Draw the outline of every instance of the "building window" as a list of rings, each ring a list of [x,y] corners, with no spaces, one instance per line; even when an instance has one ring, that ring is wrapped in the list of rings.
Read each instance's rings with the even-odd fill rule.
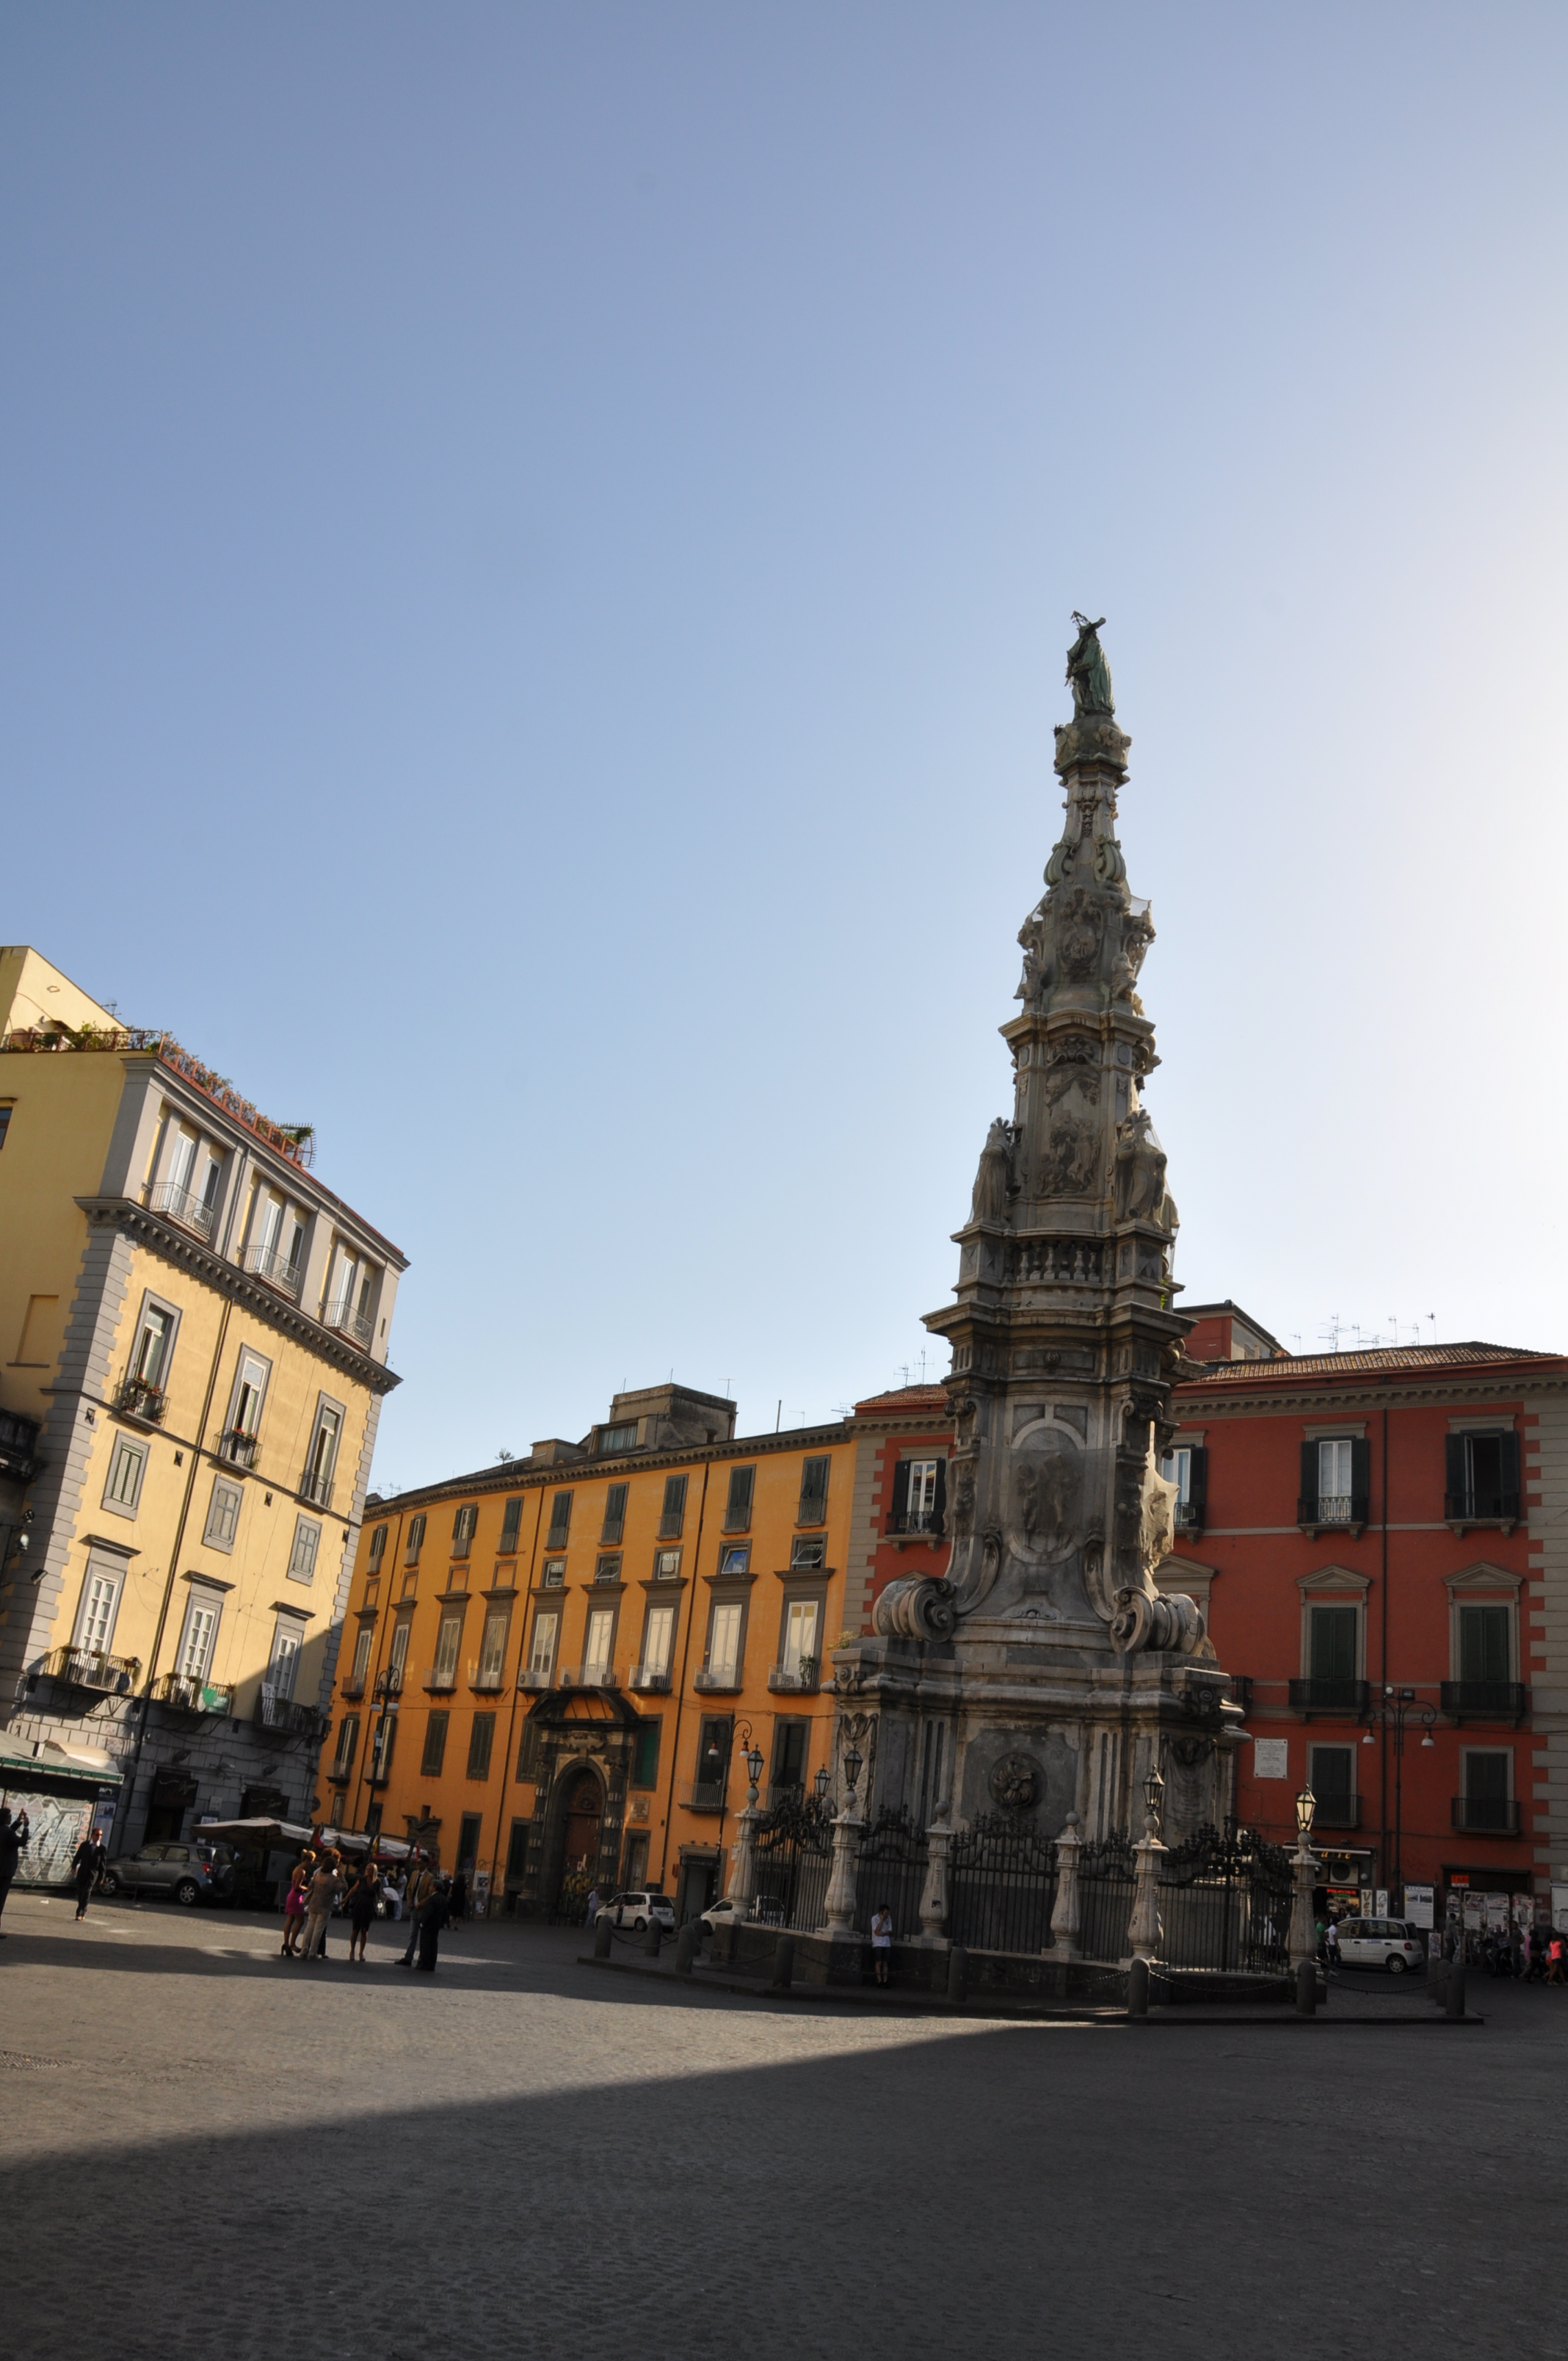
[[[1301,1446],[1300,1491],[1298,1507],[1299,1523],[1318,1526],[1364,1524],[1367,1521],[1370,1465],[1369,1446],[1364,1438],[1330,1437],[1306,1440]]]
[[[1518,1806],[1512,1798],[1513,1755],[1511,1751],[1467,1749],[1462,1752],[1463,1792],[1456,1815],[1457,1825],[1465,1830],[1503,1834],[1518,1832]]]
[[[1458,1609],[1458,1677],[1462,1684],[1506,1685],[1512,1674],[1511,1610],[1507,1605],[1461,1605]]]
[[[893,1469],[892,1498],[886,1530],[892,1533],[938,1534],[942,1530],[945,1503],[945,1462],[936,1456],[901,1459]]]
[[[383,1521],[374,1528],[369,1538],[368,1563],[371,1567],[378,1567],[385,1554],[389,1527]]]
[[[514,1497],[508,1499],[505,1504],[499,1552],[504,1555],[515,1554],[518,1548],[522,1506],[521,1497]]]
[[[792,1569],[812,1569],[824,1567],[826,1560],[826,1538],[818,1536],[796,1536],[792,1541],[790,1563]]]
[[[233,1552],[243,1498],[243,1488],[219,1477],[214,1477],[203,1539],[206,1544],[225,1553]]]
[[[659,1529],[659,1539],[676,1539],[682,1534],[688,1478],[684,1474],[666,1477]]]
[[[446,1709],[432,1708],[428,1714],[420,1769],[422,1776],[438,1777],[442,1774],[450,1716]]]
[[[707,1653],[705,1669],[713,1684],[738,1684],[741,1657],[743,1608],[740,1602],[717,1602],[712,1609]]]
[[[595,1578],[597,1582],[605,1583],[620,1582],[622,1560],[620,1553],[611,1553],[599,1555],[597,1561]]]
[[[553,1549],[565,1548],[568,1540],[574,1494],[571,1490],[557,1491],[553,1497],[551,1517],[547,1545]]]
[[[129,1364],[128,1375],[132,1387],[145,1394],[159,1398],[165,1390],[174,1334],[178,1323],[172,1309],[148,1301],[144,1307]]]
[[[796,1522],[804,1527],[826,1522],[831,1459],[828,1455],[808,1457],[804,1462]]]
[[[609,1486],[606,1495],[603,1522],[600,1538],[602,1544],[609,1546],[619,1545],[622,1540],[629,1487],[624,1482]]]
[[[231,1400],[229,1417],[219,1444],[224,1455],[242,1466],[251,1466],[254,1462],[271,1365],[249,1348],[242,1348]]]
[[[138,1503],[147,1461],[147,1448],[124,1435],[115,1436],[103,1503],[105,1509],[125,1516],[134,1516]]]
[[[426,1528],[426,1516],[424,1512],[419,1512],[411,1519],[406,1540],[404,1561],[406,1566],[418,1565]]]
[[[333,1495],[334,1468],[344,1416],[342,1408],[320,1397],[302,1486],[302,1495],[318,1507],[330,1507]]]
[[[582,1675],[585,1684],[590,1686],[599,1685],[606,1681],[611,1669],[616,1616],[614,1609],[594,1610],[588,1617]]]
[[[506,1868],[506,1876],[509,1881],[521,1881],[525,1871],[528,1840],[531,1824],[528,1820],[519,1818],[512,1821],[509,1840]]]
[[[302,1628],[295,1620],[280,1618],[275,1627],[270,1658],[265,1686],[270,1688],[276,1700],[287,1703],[293,1698],[302,1637]]]
[[[1207,1452],[1205,1446],[1183,1444],[1179,1445],[1163,1458],[1160,1469],[1167,1481],[1176,1486],[1177,1497],[1174,1506],[1174,1519],[1177,1530],[1197,1531],[1203,1526],[1206,1503],[1206,1477]]]
[[[637,1730],[630,1783],[632,1787],[652,1789],[657,1786],[662,1725],[658,1718],[642,1721]]]
[[[1311,1605],[1308,1611],[1308,1651],[1311,1701],[1321,1706],[1354,1706],[1359,1657],[1360,1609],[1354,1605]]]
[[[434,1665],[433,1669],[432,1686],[444,1689],[455,1686],[461,1638],[462,1612],[451,1611],[443,1615],[439,1625]]]
[[[636,1448],[638,1432],[636,1422],[606,1427],[600,1431],[599,1448],[601,1455],[618,1454]]]
[[[473,1715],[466,1770],[466,1777],[471,1780],[488,1779],[489,1773],[497,1716],[493,1711],[477,1711]]]
[[[768,1768],[770,1803],[774,1804],[803,1794],[806,1781],[809,1739],[809,1723],[804,1720],[780,1719],[774,1721],[772,1754]]]
[[[374,1626],[367,1625],[362,1627],[356,1638],[350,1675],[351,1681],[362,1691],[367,1677],[369,1663],[374,1641]]]
[[[727,1784],[733,1722],[729,1718],[707,1717],[700,1724],[697,1756],[697,1791],[693,1799],[717,1804],[723,1798]]]
[[[718,1572],[722,1576],[742,1576],[750,1570],[750,1544],[740,1544],[721,1549]]]
[[[561,1558],[547,1558],[543,1563],[542,1573],[542,1587],[558,1587],[563,1586],[565,1580],[565,1562]]]
[[[221,1609],[220,1605],[193,1596],[188,1607],[177,1660],[177,1670],[180,1675],[193,1682],[204,1683],[211,1666]]]
[[[350,1771],[356,1755],[361,1719],[353,1713],[344,1717],[339,1726],[334,1760],[334,1771],[338,1777],[345,1777]]]
[[[730,1469],[723,1528],[724,1532],[743,1532],[749,1530],[751,1520],[755,1471],[753,1466]]]
[[[529,1664],[530,1672],[548,1678],[554,1671],[560,1624],[559,1610],[540,1609],[536,1610],[533,1621]]]
[[[389,1670],[391,1676],[389,1686],[395,1689],[400,1686],[410,1645],[412,1625],[411,1616],[402,1613],[394,1627],[389,1657]]]
[[[682,1552],[677,1549],[662,1549],[656,1552],[653,1567],[653,1577],[658,1580],[674,1580],[679,1576]]]
[[[499,1687],[501,1684],[510,1623],[510,1611],[504,1608],[492,1608],[488,1611],[483,1628],[477,1670],[479,1682],[484,1687]]]
[[[4,1148],[14,1111],[15,1102],[0,1102],[0,1148]]]
[[[671,1667],[676,1609],[672,1606],[649,1607],[645,1617],[641,1676],[644,1682],[667,1678]]]
[[[379,1719],[373,1742],[368,1774],[372,1784],[382,1784],[389,1777],[398,1728],[398,1717],[394,1714],[383,1714]]]
[[[1358,1825],[1354,1788],[1355,1748],[1345,1745],[1315,1745],[1310,1748],[1309,1778],[1316,1801],[1316,1819],[1324,1828],[1349,1828]]]
[[[1520,1512],[1519,1436],[1510,1430],[1450,1434],[1446,1439],[1444,1516],[1449,1522],[1518,1521]]]
[[[458,1508],[455,1516],[453,1529],[452,1555],[455,1557],[466,1557],[477,1528],[477,1504],[467,1504]]]
[[[306,1583],[313,1580],[322,1530],[320,1523],[303,1515],[297,1518],[294,1537],[288,1569],[289,1578]]]
[[[818,1671],[820,1604],[816,1598],[789,1600],[785,1611],[781,1672],[785,1678],[814,1685]]]
[[[84,1578],[75,1642],[78,1648],[95,1653],[107,1653],[111,1644],[123,1576],[90,1564]]]

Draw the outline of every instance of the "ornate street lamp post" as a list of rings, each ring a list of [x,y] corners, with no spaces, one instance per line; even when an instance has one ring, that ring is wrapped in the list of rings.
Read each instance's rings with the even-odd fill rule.
[[[856,1887],[857,1836],[863,1824],[857,1812],[856,1786],[864,1762],[852,1740],[842,1759],[847,1793],[844,1806],[834,1824],[833,1865],[825,1905],[827,1929],[830,1935],[849,1936],[853,1930]]]
[[[731,1731],[731,1750],[727,1752],[712,1741],[703,1762],[710,1784],[718,1788],[719,1819],[715,1872],[715,1901],[721,1899],[726,1889],[723,1881],[724,1851],[723,1829],[727,1810],[728,1782],[734,1744],[738,1742],[750,1772],[754,1752],[757,1768],[751,1775],[750,1806],[756,1803],[756,1783],[762,1768],[762,1755],[753,1748],[751,1726],[748,1720],[736,1725]]]
[[[1304,1788],[1295,1798],[1299,1841],[1293,1861],[1294,1894],[1288,1941],[1288,1963],[1293,1971],[1305,1961],[1315,1966],[1317,1947],[1313,1903],[1313,1890],[1319,1864],[1310,1847],[1317,1799],[1310,1788]]]
[[[1420,1742],[1423,1750],[1436,1746],[1431,1732],[1437,1719],[1436,1709],[1429,1705],[1416,1708],[1416,1693],[1413,1687],[1384,1685],[1382,1704],[1369,1710],[1368,1719],[1373,1727],[1364,1731],[1363,1745],[1375,1743],[1374,1728],[1383,1728],[1392,1731],[1396,1774],[1393,1872],[1390,1883],[1399,1891],[1401,1914],[1403,1909],[1402,1850],[1402,1763],[1407,1722],[1414,1710],[1424,1732]]]
[[[1160,1817],[1165,1783],[1155,1763],[1142,1784],[1145,1805],[1145,1836],[1135,1848],[1135,1885],[1127,1937],[1132,1958],[1148,1960],[1157,1959],[1163,1931],[1158,1910],[1158,1872],[1166,1850],[1160,1837]]]

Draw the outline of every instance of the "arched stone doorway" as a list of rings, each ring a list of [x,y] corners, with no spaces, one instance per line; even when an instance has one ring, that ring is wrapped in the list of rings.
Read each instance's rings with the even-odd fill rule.
[[[560,1880],[554,1905],[556,1915],[569,1917],[580,1906],[597,1876],[604,1805],[604,1790],[597,1772],[585,1765],[571,1773],[565,1784],[562,1806],[563,1834]]]

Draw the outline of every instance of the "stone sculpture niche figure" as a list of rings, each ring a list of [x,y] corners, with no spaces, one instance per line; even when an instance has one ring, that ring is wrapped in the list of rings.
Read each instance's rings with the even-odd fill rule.
[[[1012,1184],[1012,1127],[1002,1118],[994,1119],[981,1156],[971,1198],[971,1220],[996,1220],[1005,1217]]]
[[[1113,1192],[1118,1221],[1136,1219],[1160,1223],[1168,1228],[1174,1227],[1174,1206],[1164,1186],[1168,1159],[1154,1139],[1148,1111],[1139,1106],[1117,1127]]]
[[[1106,618],[1091,620],[1074,609],[1071,619],[1078,627],[1078,636],[1068,652],[1066,679],[1073,693],[1075,716],[1091,713],[1112,714],[1114,710],[1111,673],[1098,636]]]

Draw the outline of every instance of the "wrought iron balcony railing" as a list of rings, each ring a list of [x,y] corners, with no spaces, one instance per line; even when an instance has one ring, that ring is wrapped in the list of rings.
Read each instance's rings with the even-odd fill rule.
[[[1515,1835],[1520,1831],[1520,1806],[1515,1798],[1480,1796],[1462,1796],[1452,1799],[1452,1825],[1457,1830],[1472,1833]]]
[[[695,1689],[703,1692],[724,1693],[738,1691],[742,1686],[740,1668],[737,1665],[732,1666],[705,1667],[696,1673],[694,1682]]]
[[[259,1277],[280,1291],[297,1300],[303,1275],[302,1265],[290,1262],[285,1256],[254,1244],[245,1250],[244,1268],[252,1275]]]
[[[1365,1708],[1368,1698],[1368,1684],[1364,1680],[1307,1678],[1290,1680],[1288,1684],[1288,1701],[1291,1708],[1299,1711],[1345,1714],[1359,1714]]]
[[[204,1239],[210,1238],[214,1224],[214,1209],[182,1187],[170,1181],[157,1187],[152,1195],[151,1210],[167,1215]]]
[[[169,1673],[153,1683],[151,1693],[154,1700],[170,1708],[192,1714],[227,1716],[232,1712],[234,1691],[232,1685],[213,1684],[188,1675]]]
[[[1313,1828],[1331,1830],[1354,1830],[1361,1828],[1361,1796],[1339,1793],[1316,1795]]]
[[[662,1514],[657,1527],[657,1538],[663,1540],[680,1539],[684,1523],[684,1510]]]
[[[120,1414],[151,1424],[162,1423],[166,1411],[167,1400],[164,1389],[145,1378],[127,1376],[121,1383],[115,1394],[114,1407]]]
[[[339,1693],[345,1700],[356,1700],[363,1697],[367,1685],[364,1678],[351,1674],[339,1683]]]
[[[351,1336],[355,1342],[367,1346],[373,1337],[373,1321],[356,1310],[353,1299],[345,1297],[323,1308],[322,1317],[323,1324],[329,1329]]]
[[[1444,1521],[1451,1523],[1470,1524],[1512,1524],[1520,1521],[1520,1499],[1519,1492],[1472,1490],[1444,1493]]]
[[[330,1469],[314,1474],[306,1473],[300,1487],[300,1497],[315,1506],[324,1509],[330,1508],[334,1491],[334,1474]]]
[[[500,1691],[505,1685],[504,1666],[499,1664],[484,1664],[470,1659],[467,1668],[468,1687],[476,1693],[493,1693]]]
[[[1363,1526],[1368,1520],[1368,1502],[1365,1496],[1320,1494],[1299,1497],[1297,1521],[1299,1525],[1316,1528]]]
[[[87,1690],[117,1694],[127,1694],[139,1672],[140,1660],[73,1646],[62,1646],[49,1653],[39,1669],[45,1675],[61,1684]]]
[[[316,1708],[307,1704],[280,1697],[269,1692],[265,1685],[258,1698],[255,1720],[260,1726],[291,1735],[320,1738],[324,1729],[323,1718]]]
[[[945,1529],[943,1513],[934,1509],[888,1512],[884,1531],[890,1535],[914,1535],[940,1536]]]
[[[1201,1532],[1204,1527],[1206,1503],[1201,1499],[1182,1499],[1176,1503],[1174,1520],[1176,1530],[1180,1532],[1191,1533]]]
[[[38,1469],[35,1455],[39,1423],[16,1413],[0,1411],[0,1473],[25,1483],[32,1480]]]
[[[455,1663],[450,1665],[438,1665],[427,1667],[423,1675],[422,1685],[427,1692],[443,1694],[455,1691],[457,1686],[456,1666]]]
[[[258,1444],[258,1435],[237,1429],[224,1431],[220,1437],[219,1455],[236,1466],[248,1468],[253,1467]]]
[[[612,1665],[589,1661],[561,1675],[563,1686],[585,1688],[617,1688],[621,1685]]]
[[[1528,1686],[1519,1683],[1460,1681],[1442,1683],[1440,1694],[1441,1710],[1457,1719],[1521,1721],[1530,1710],[1530,1694]]]
[[[516,1686],[520,1690],[542,1692],[550,1688],[553,1681],[553,1672],[549,1666],[530,1664],[520,1666]]]

